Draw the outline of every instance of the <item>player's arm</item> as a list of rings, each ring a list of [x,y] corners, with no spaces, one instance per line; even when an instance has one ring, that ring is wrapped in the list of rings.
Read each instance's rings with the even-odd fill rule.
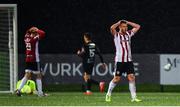
[[[99,48],[96,47],[96,50],[102,64],[103,62],[104,64],[104,60],[100,52]]]
[[[83,57],[83,56],[85,52],[84,47],[82,47],[81,50],[78,50],[77,53],[78,56]]]
[[[106,63],[105,65],[104,60],[101,54],[100,50],[96,45],[96,52],[98,55],[102,64],[102,66],[105,70],[106,67]]]
[[[114,37],[115,34],[117,34],[116,28],[120,25],[120,21],[116,22],[118,23],[113,24],[110,28],[111,33]]]
[[[39,29],[38,28],[37,32],[39,35],[39,39],[43,39],[45,36],[45,32],[43,30]]]
[[[135,33],[140,29],[140,25],[133,22],[127,21],[126,21],[128,25],[132,26],[133,28],[132,27],[132,32]]]

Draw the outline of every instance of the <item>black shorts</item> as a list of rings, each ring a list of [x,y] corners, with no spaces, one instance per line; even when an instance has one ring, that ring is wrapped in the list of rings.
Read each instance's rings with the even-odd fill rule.
[[[83,68],[84,72],[85,72],[90,75],[91,75],[93,71],[94,63],[83,63]]]
[[[123,73],[132,74],[134,74],[134,67],[133,62],[117,62],[115,66],[115,76],[122,76]]]
[[[40,62],[26,62],[25,68],[25,72],[26,71],[30,72],[28,71],[32,72],[36,72],[37,70],[37,72],[41,71],[40,66]]]

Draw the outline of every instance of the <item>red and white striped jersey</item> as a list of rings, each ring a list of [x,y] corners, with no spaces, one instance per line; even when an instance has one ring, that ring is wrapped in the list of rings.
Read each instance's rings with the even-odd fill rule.
[[[122,34],[119,32],[114,35],[114,42],[116,50],[115,62],[128,62],[132,61],[131,48],[131,38],[134,34],[135,33],[131,30],[129,31],[128,31],[124,34]]]
[[[26,45],[26,62],[40,62],[39,55],[39,51],[38,44],[40,39],[44,38],[45,34],[45,32],[41,30],[39,30],[38,29],[37,34],[38,35],[32,36],[32,34],[26,33],[24,40]]]

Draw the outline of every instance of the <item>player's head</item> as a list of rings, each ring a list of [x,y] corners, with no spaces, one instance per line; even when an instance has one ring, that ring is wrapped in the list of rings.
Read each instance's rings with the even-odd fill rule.
[[[91,41],[92,38],[90,33],[84,33],[83,36],[84,42],[87,43],[90,41]]]
[[[119,28],[122,33],[124,33],[128,30],[128,26],[126,21],[124,20],[123,19],[120,23]]]
[[[37,34],[37,32],[38,28],[33,26],[34,27],[31,27],[28,31],[28,33],[32,35],[32,36],[36,36]]]

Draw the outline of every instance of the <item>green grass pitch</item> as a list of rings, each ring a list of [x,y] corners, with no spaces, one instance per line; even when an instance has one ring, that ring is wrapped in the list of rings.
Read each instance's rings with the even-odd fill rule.
[[[133,102],[133,104],[130,100],[130,93],[124,92],[122,93],[118,92],[114,92],[112,96],[112,101],[110,102],[105,102],[105,93],[98,93],[96,92],[94,93],[90,96],[86,96],[79,92],[52,92],[54,93],[49,93],[49,96],[45,97],[38,97],[35,95],[24,95],[21,97],[17,97],[16,95],[10,94],[0,94],[0,106],[13,106],[11,105],[18,106],[63,106],[180,106],[180,93],[152,93],[154,92],[148,93],[138,93],[138,97],[144,101],[137,103]]]

